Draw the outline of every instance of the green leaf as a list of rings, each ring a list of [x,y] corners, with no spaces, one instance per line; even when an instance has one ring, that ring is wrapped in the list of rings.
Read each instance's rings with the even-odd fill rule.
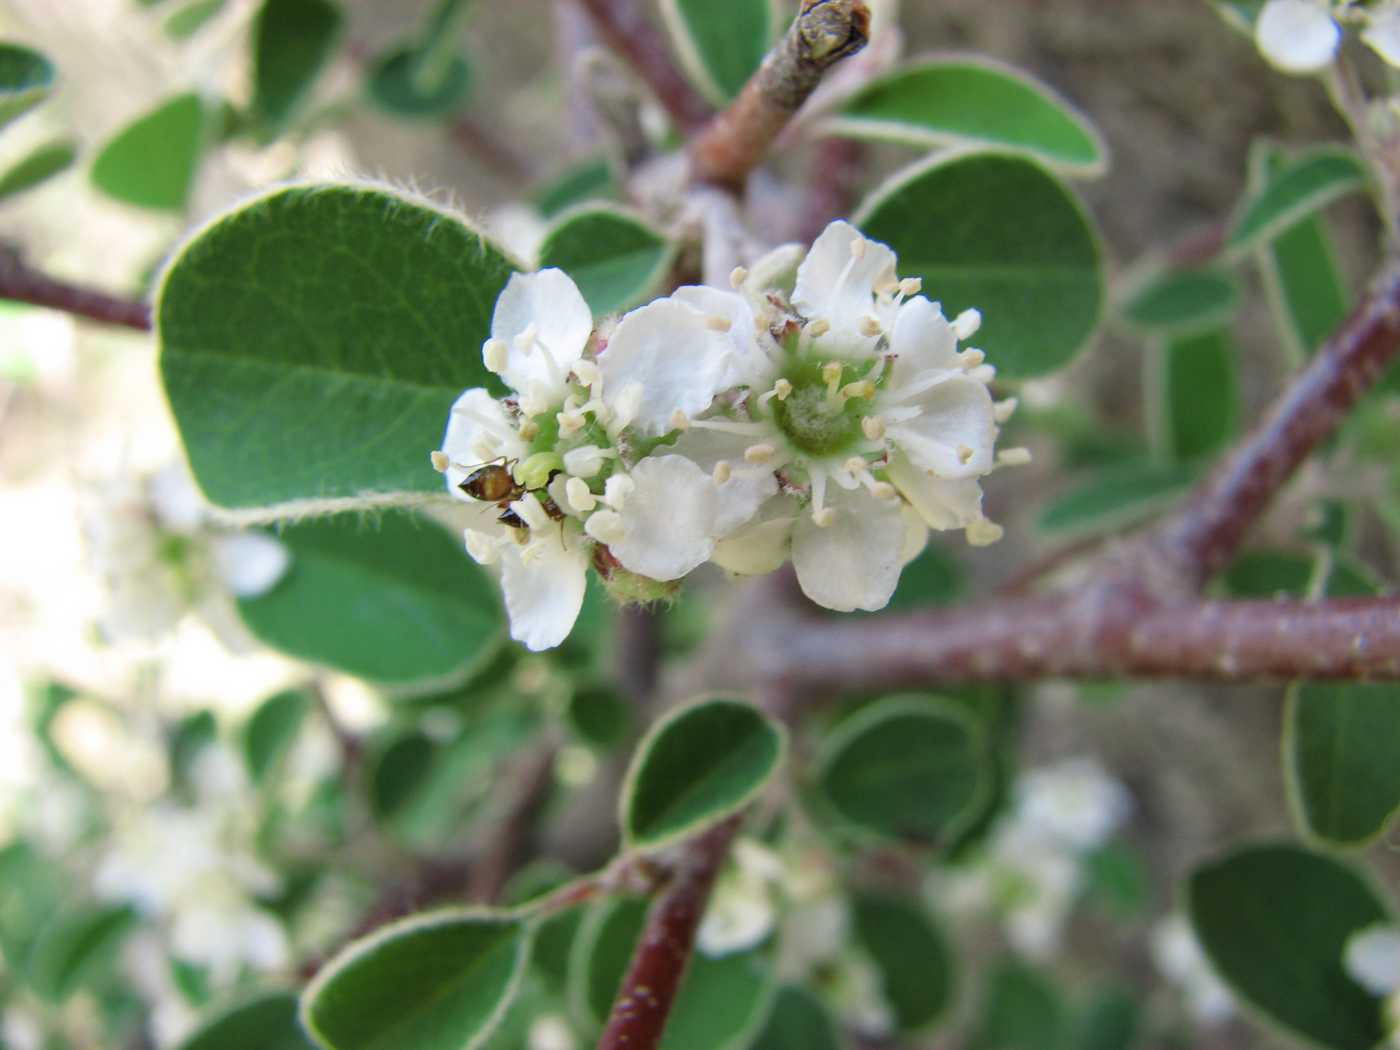
[[[1214,4],[1226,21],[1239,30],[1252,34],[1255,21],[1266,0],[1214,0]]]
[[[1367,926],[1394,921],[1372,887],[1358,872],[1339,860],[1288,844],[1250,846],[1196,869],[1187,882],[1187,907],[1196,935],[1218,974],[1239,998],[1294,1035],[1331,1050],[1372,1050],[1385,1036],[1379,1002],[1349,978],[1342,964],[1346,941]]]
[[[1368,177],[1364,162],[1352,151],[1337,147],[1323,147],[1303,154],[1281,167],[1258,192],[1247,199],[1225,243],[1226,252],[1234,254],[1241,253],[1269,240],[1345,195],[1367,188]]]
[[[939,846],[956,837],[977,813],[990,785],[990,774],[978,725],[955,706],[926,697],[907,696],[889,698],[868,706],[846,720],[827,738],[819,764],[818,782],[834,812],[864,832],[885,839]]]
[[[789,984],[779,990],[765,1027],[749,1050],[841,1050],[842,1044],[834,1022],[819,998],[804,988]]]
[[[458,217],[386,190],[348,185],[281,188],[225,215],[198,231],[166,271],[155,307],[164,384],[196,478],[211,501],[227,507],[259,507],[308,499],[327,500],[398,491],[442,491],[442,478],[429,467],[428,453],[440,445],[451,405],[465,388],[494,384],[479,358],[496,300],[514,266]]]
[[[223,1012],[205,1023],[177,1046],[176,1050],[313,1050],[313,1045],[298,1021],[298,997],[292,992],[271,992],[246,1001]]]
[[[1148,334],[1177,336],[1217,328],[1232,318],[1239,304],[1240,292],[1238,280],[1228,272],[1212,269],[1169,271],[1157,274],[1133,290],[1121,308],[1122,317],[1129,325]]]
[[[1025,157],[998,153],[961,151],[933,158],[897,174],[862,205],[855,221],[871,238],[888,244],[898,253],[901,273],[923,278],[924,294],[941,302],[948,317],[975,306],[985,317],[977,341],[1002,376],[1020,378],[1044,374],[1067,364],[1090,340],[1099,323],[1105,295],[1098,233],[1071,191],[1053,175]]]
[[[501,627],[499,599],[491,582],[467,557],[456,537],[438,524],[403,511],[389,511],[366,523],[359,515],[342,515],[287,525],[279,537],[292,553],[291,568],[277,586],[262,596],[238,600],[240,615],[254,634],[266,644],[298,658],[385,684],[425,684],[436,679],[462,678],[499,643]]]
[[[572,944],[568,967],[570,1011],[579,1023],[590,1029],[601,1028],[606,1021],[646,921],[649,905],[647,898],[632,896],[616,896],[593,905],[586,910]]]
[[[339,5],[331,0],[265,0],[253,24],[252,111],[271,137],[279,134],[292,119],[309,94],[317,78],[338,47],[344,26],[344,16]]]
[[[164,32],[171,38],[178,41],[183,41],[193,36],[224,9],[227,0],[193,0],[193,2],[170,14],[163,24]]]
[[[1137,1045],[1143,1028],[1143,1008],[1131,990],[1125,987],[1111,985],[1096,994],[1078,1013],[1073,1023],[1073,1032],[1070,1042],[1071,1050],[1129,1050]]]
[[[931,540],[922,553],[902,569],[896,591],[886,609],[891,611],[906,610],[948,605],[958,599],[966,590],[967,582],[965,569],[950,553],[947,548],[935,540]]]
[[[318,1044],[328,1050],[468,1050],[481,1046],[507,1011],[527,962],[530,932],[523,920],[484,912],[447,910],[414,917],[391,925],[345,949],[323,969],[302,997],[302,1022]]]
[[[114,960],[119,945],[137,923],[137,916],[129,906],[88,906],[74,911],[66,908],[55,913],[52,920],[36,942],[28,961],[29,977],[38,995],[52,1002],[62,1002]]]
[[[366,86],[370,99],[387,112],[404,119],[432,119],[449,115],[462,105],[471,86],[471,70],[461,51],[461,37],[468,11],[466,0],[438,0],[423,29],[415,39],[389,50],[376,61],[370,71]]]
[[[1001,964],[992,971],[984,991],[979,1026],[972,1044],[975,1050],[1059,1050],[1066,1031],[1067,1016],[1066,1005],[1055,986],[1038,970],[1019,962],[1008,961]]]
[[[714,698],[683,708],[658,722],[638,746],[629,769],[622,796],[621,822],[625,839],[630,847],[651,849],[685,837],[740,810],[759,793],[778,770],[785,748],[785,736],[779,725],[749,703]]]
[[[1024,72],[987,59],[963,56],[918,62],[875,79],[847,101],[836,116],[823,124],[823,129],[839,135],[899,142],[922,148],[972,144],[1019,151],[1072,175],[1099,175],[1108,167],[1108,148],[1099,133],[1075,107],[1044,84]]]
[[[1228,445],[1237,432],[1242,410],[1237,364],[1238,351],[1226,330],[1217,330],[1173,338],[1160,348],[1155,383],[1161,432],[1160,444],[1170,459],[1180,462],[1205,459]]]
[[[533,199],[536,209],[546,218],[551,218],[576,205],[597,200],[615,201],[621,196],[612,166],[605,156],[574,165],[534,192]]]
[[[47,143],[35,149],[0,176],[0,201],[38,186],[46,181],[70,168],[76,159],[78,150],[75,142],[69,139]]]
[[[440,748],[434,740],[421,730],[413,728],[394,736],[377,754],[370,769],[367,792],[374,815],[379,821],[386,821],[405,811],[424,790],[431,777]]]
[[[616,688],[604,685],[587,685],[575,689],[566,708],[565,717],[572,732],[584,742],[596,748],[608,749],[620,744],[627,733],[632,721],[632,708]]]
[[[275,694],[260,703],[248,720],[243,732],[242,749],[245,765],[254,784],[262,784],[290,750],[311,706],[311,699],[305,692],[290,690]]]
[[[182,212],[187,206],[202,155],[208,143],[210,129],[207,110],[198,94],[190,93],[175,97],[129,124],[108,141],[94,161],[91,171],[92,181],[106,195],[121,202],[158,211]]]
[[[1256,254],[1279,328],[1295,362],[1311,354],[1340,327],[1352,307],[1352,296],[1343,279],[1337,253],[1324,216],[1315,213],[1282,230],[1272,240],[1260,244]],[[1250,193],[1258,196],[1271,178],[1276,177],[1286,162],[1282,150],[1262,140],[1253,145],[1250,152]]]
[[[1267,599],[1282,597],[1303,598],[1307,596],[1316,568],[1315,554],[1269,550],[1253,550],[1240,555],[1225,572],[1222,579],[1228,594],[1240,598]]]
[[[1043,534],[1060,536],[1105,532],[1127,527],[1154,515],[1176,501],[1191,484],[1194,475],[1188,468],[1172,464],[1135,463],[1100,471],[1092,478],[1049,503],[1039,515],[1038,526]]]
[[[0,43],[0,129],[45,99],[55,87],[56,71],[44,54],[14,43]]]
[[[776,37],[778,8],[772,0],[662,0],[661,7],[666,25],[686,73],[709,101],[717,106],[723,106],[736,97],[759,66]]]
[[[1151,899],[1151,882],[1145,860],[1141,854],[1125,841],[1113,839],[1086,855],[1083,862],[1086,881],[1084,895],[1112,917],[1126,922],[1141,916],[1145,911]]]
[[[930,915],[914,902],[894,897],[865,894],[852,899],[852,915],[855,938],[868,954],[881,976],[884,996],[893,1013],[896,1030],[906,1033],[928,1029],[941,1019],[952,1002],[954,983],[953,961],[943,936]]]
[[[667,238],[637,215],[610,205],[588,205],[562,215],[546,236],[540,248],[540,268],[557,267],[572,276],[593,312],[598,315],[624,310],[643,301],[670,267],[675,251]]]

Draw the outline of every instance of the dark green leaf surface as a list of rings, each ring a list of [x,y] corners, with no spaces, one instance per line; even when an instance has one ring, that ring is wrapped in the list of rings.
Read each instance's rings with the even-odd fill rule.
[[[1040,971],[1020,962],[1003,962],[992,971],[984,991],[979,1026],[973,1044],[976,1050],[1060,1050],[1067,1026],[1066,1005],[1057,989]]]
[[[380,108],[395,116],[411,119],[435,119],[451,114],[463,104],[471,85],[471,71],[465,59],[459,55],[451,56],[444,69],[431,75],[425,71],[426,57],[416,46],[395,48],[382,56],[371,71],[366,87],[370,97]]]
[[[571,207],[591,201],[615,201],[620,195],[612,166],[606,158],[597,158],[571,167],[535,191],[533,198],[536,207],[544,217],[551,218]]]
[[[504,1015],[526,963],[530,939],[525,922],[507,917],[463,911],[442,911],[405,920],[351,946],[328,964],[302,998],[302,1021],[320,1046],[333,1050],[468,1050],[481,1045]]]
[[[1024,157],[995,153],[960,153],[914,166],[899,174],[862,205],[855,220],[868,236],[890,245],[898,254],[900,274],[923,278],[924,295],[939,301],[950,318],[970,306],[982,310],[984,323],[975,340],[1003,376],[1020,378],[1051,372],[1069,362],[1087,344],[1099,323],[1104,297],[1098,234],[1073,194],[1053,175]]]
[[[942,1017],[951,1002],[954,985],[953,962],[942,934],[929,914],[914,902],[891,896],[859,895],[852,902],[853,933],[856,939],[869,955],[881,975],[884,995],[893,1012],[897,1031],[908,1032],[927,1029]]]
[[[1069,1050],[1131,1050],[1140,1043],[1144,1027],[1144,1011],[1135,994],[1127,987],[1110,986],[1095,995],[1078,1013],[1073,1022]]]
[[[990,771],[976,723],[955,708],[924,697],[894,697],[872,705],[845,720],[826,742],[817,778],[833,810],[856,827],[882,838],[937,845],[952,839],[975,813],[989,786]]]
[[[0,42],[0,129],[45,99],[53,89],[56,77],[55,69],[45,56],[31,49],[17,44]]]
[[[1316,558],[1314,554],[1288,551],[1254,550],[1241,555],[1224,573],[1223,582],[1230,595],[1240,598],[1271,599],[1283,596],[1298,598],[1306,598],[1316,569]]]
[[[1227,331],[1216,330],[1198,334],[1181,336],[1167,342],[1160,350],[1158,388],[1162,425],[1162,446],[1169,458],[1181,462],[1203,459],[1221,450],[1236,435],[1241,414],[1241,400],[1237,364],[1238,352]]]
[[[211,501],[228,507],[260,507],[306,499],[352,498],[368,492],[441,490],[442,480],[430,467],[427,455],[440,445],[451,405],[463,389],[493,382],[479,356],[495,302],[513,267],[504,256],[456,217],[385,190],[348,185],[283,188],[231,212],[202,229],[180,252],[166,273],[156,308],[163,380],[196,478]]]
[[[1238,996],[1275,1023],[1320,1046],[1338,1050],[1372,1050],[1384,1037],[1380,1003],[1346,975],[1342,960],[1348,938],[1370,925],[1393,921],[1367,881],[1341,861],[1291,845],[1251,846],[1195,870],[1187,884],[1187,907],[1196,935],[1216,970]]]
[[[1190,485],[1194,474],[1182,466],[1140,463],[1105,470],[1046,505],[1038,519],[1039,528],[1047,535],[1085,534],[1122,528],[1151,516],[1173,503]]]
[[[1218,327],[1234,314],[1239,302],[1239,282],[1228,272],[1210,269],[1163,272],[1139,286],[1122,306],[1122,318],[1132,326],[1151,334],[1179,334]]]
[[[779,990],[765,1027],[759,1037],[752,1045],[751,1050],[841,1050],[842,1044],[833,1020],[817,996],[803,988],[789,985]]]
[[[686,72],[705,96],[715,105],[723,105],[735,97],[759,66],[774,38],[774,0],[662,0],[661,5],[666,24]]]
[[[433,768],[440,749],[433,739],[420,730],[413,728],[394,737],[387,742],[375,757],[369,772],[368,795],[374,816],[381,821],[390,820],[406,809],[425,788],[433,773]]]
[[[53,1002],[63,1002],[105,965],[115,965],[115,955],[121,942],[137,923],[137,915],[126,905],[94,906],[76,909],[67,908],[52,915],[51,921],[39,938],[28,961],[30,979],[37,993]]]
[[[91,173],[94,184],[104,193],[118,201],[158,211],[182,212],[186,207],[209,135],[208,115],[200,96],[192,93],[178,96],[132,122],[106,143],[93,163]]]
[[[275,992],[266,994],[237,1005],[208,1021],[178,1045],[177,1050],[313,1050],[314,1045],[301,1027],[298,1017],[298,997],[292,992]]]
[[[903,568],[896,591],[887,607],[889,611],[905,610],[950,604],[963,594],[966,588],[966,572],[962,566],[938,540],[932,538],[923,552]]]
[[[556,267],[570,274],[596,316],[622,310],[640,303],[656,286],[670,264],[674,250],[666,237],[637,216],[614,207],[593,205],[565,214],[548,233],[540,249],[540,268]]]
[[[1325,147],[1310,151],[1284,165],[1269,179],[1264,187],[1246,202],[1226,241],[1226,250],[1235,253],[1250,249],[1268,240],[1341,197],[1365,188],[1368,180],[1364,163],[1353,151],[1335,147]]]
[[[270,135],[276,135],[289,123],[308,96],[317,78],[336,50],[343,30],[344,16],[339,5],[331,0],[265,0],[253,25],[253,95],[251,108]]]
[[[653,848],[694,832],[739,810],[765,786],[779,766],[784,750],[784,735],[779,726],[753,705],[733,700],[707,700],[683,709],[658,723],[641,743],[634,755],[623,794],[621,821],[625,838],[632,847]]]
[[[368,522],[358,515],[343,515],[288,525],[279,535],[292,554],[291,568],[275,588],[260,597],[238,600],[243,621],[264,643],[296,657],[379,682],[410,684],[464,674],[496,645],[500,631],[499,599],[486,575],[466,557],[457,538],[437,524],[402,511],[392,511]]]
[[[77,144],[69,139],[45,144],[34,150],[15,164],[0,177],[0,201],[36,187],[71,167],[77,156]]]
[[[1023,72],[980,58],[951,58],[919,62],[876,79],[852,97],[825,127],[837,134],[902,142],[922,147],[970,144],[1017,149],[1072,174],[1100,174],[1107,166],[1107,147],[1097,132],[1077,110],[1048,87]]]
[[[245,765],[254,783],[262,784],[291,748],[311,706],[311,697],[300,691],[284,691],[265,699],[253,712],[244,729],[242,742]]]

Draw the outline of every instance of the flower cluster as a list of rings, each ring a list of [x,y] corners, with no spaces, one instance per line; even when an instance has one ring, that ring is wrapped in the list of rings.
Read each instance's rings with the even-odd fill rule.
[[[1392,66],[1400,67],[1400,3],[1390,0],[1364,5],[1351,0],[1267,0],[1260,11],[1255,26],[1256,41],[1262,53],[1277,69],[1294,74],[1310,74],[1324,71],[1332,62],[1343,39],[1342,22],[1362,25],[1361,39]]]
[[[1015,402],[994,403],[988,389],[995,372],[978,349],[958,350],[979,328],[980,315],[971,309],[950,322],[913,279],[899,280],[894,251],[838,221],[806,253],[787,247],[732,275],[731,288],[685,287],[599,327],[574,283],[558,269],[513,276],[497,302],[483,360],[514,392],[501,400],[481,388],[466,391],[453,406],[442,448],[432,456],[451,492],[469,505],[466,547],[479,562],[499,567],[514,638],[539,651],[565,639],[581,608],[590,563],[619,599],[650,600],[668,595],[680,579],[708,560],[737,575],[769,573],[791,559],[803,590],[816,603],[840,611],[880,609],[890,600],[903,565],[922,548],[929,529],[963,529],[972,544],[993,543],[1002,531],[982,515],[979,479],[999,463],[1025,462],[1025,450],[993,451],[999,429]]]

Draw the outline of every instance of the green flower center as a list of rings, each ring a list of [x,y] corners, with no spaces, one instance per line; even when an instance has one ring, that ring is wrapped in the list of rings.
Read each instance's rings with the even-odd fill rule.
[[[861,379],[871,370],[872,362],[843,365],[839,377],[823,375],[824,362],[810,360],[794,361],[786,377],[794,389],[784,400],[773,399],[769,404],[778,426],[797,449],[814,457],[824,458],[839,455],[853,449],[863,437],[861,420],[872,411],[871,399],[846,394],[847,386]]]

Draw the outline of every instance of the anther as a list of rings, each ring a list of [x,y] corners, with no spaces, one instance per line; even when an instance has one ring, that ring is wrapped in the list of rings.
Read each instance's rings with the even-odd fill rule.
[[[994,417],[996,422],[1000,424],[1006,423],[1012,416],[1016,410],[1019,403],[1017,398],[1012,397],[994,404]]]
[[[572,507],[580,513],[586,513],[595,509],[597,505],[597,500],[585,481],[578,477],[570,477],[566,484],[565,492]]]
[[[959,314],[952,324],[953,329],[959,341],[964,341],[970,338],[980,329],[982,322],[982,316],[979,310],[969,308]]]
[[[730,283],[732,288],[737,289],[741,287],[749,277],[749,272],[744,266],[736,266],[731,272],[729,276]]]
[[[862,431],[867,439],[873,441],[879,441],[885,436],[885,423],[879,416],[867,416],[862,419],[861,423]]]
[[[971,348],[960,354],[958,359],[961,367],[965,370],[971,370],[981,365],[985,360],[985,353],[979,349]]]
[[[857,456],[851,456],[843,465],[843,469],[847,472],[859,477],[865,473],[867,468],[867,462],[863,457]]]
[[[539,429],[537,423],[532,419],[527,419],[519,428],[519,435],[521,439],[528,442],[538,436]]]
[[[793,386],[791,382],[785,378],[779,378],[775,383],[773,389],[774,396],[780,401],[785,401],[793,390]]]
[[[878,336],[884,331],[878,319],[871,315],[868,315],[862,318],[860,325],[860,331],[862,335],[869,337],[874,337]]]
[[[711,330],[722,333],[726,333],[730,331],[732,327],[732,322],[730,319],[716,315],[710,315],[705,318],[706,327]]]
[[[712,477],[716,485],[722,485],[728,481],[732,474],[732,469],[730,463],[725,460],[721,460],[716,463],[712,473]]]
[[[585,387],[592,388],[597,384],[600,378],[600,371],[595,361],[581,359],[573,364],[572,370],[574,374]]]
[[[851,242],[850,249],[851,256],[857,260],[864,258],[867,248],[867,243],[864,238],[858,237]]]
[[[690,420],[686,413],[680,408],[676,408],[671,416],[670,423],[672,429],[683,431],[688,430],[690,426]]]
[[[868,399],[873,398],[876,392],[876,386],[874,382],[868,379],[864,379],[846,385],[840,392],[842,397],[848,399]]]
[[[988,546],[997,542],[1005,535],[1003,527],[984,518],[976,521],[966,527],[965,534],[967,541],[970,545],[979,547]]]
[[[430,453],[430,460],[433,467],[437,472],[442,473],[446,472],[450,464],[450,458],[444,451],[436,450]]]
[[[830,322],[823,318],[819,318],[810,322],[806,327],[806,334],[813,338],[819,338],[827,334],[831,329]]]
[[[899,291],[900,295],[906,298],[911,297],[919,293],[922,289],[922,279],[917,277],[904,278],[899,284]]]
[[[487,339],[483,345],[482,352],[484,366],[495,375],[502,372],[508,363],[508,345],[502,340],[497,338]]]
[[[999,451],[997,457],[998,464],[1005,466],[1017,466],[1026,465],[1032,462],[1032,455],[1029,449],[1024,447],[1011,447]]]
[[[819,510],[814,511],[812,516],[814,524],[823,528],[828,527],[834,523],[835,519],[835,511],[829,507],[824,507]]]
[[[759,443],[748,447],[745,451],[744,457],[747,462],[757,465],[770,461],[776,453],[776,448],[771,444]]]
[[[971,459],[974,453],[972,448],[964,444],[960,444],[957,449],[957,455],[960,463],[967,464]]]
[[[555,414],[559,425],[560,436],[566,437],[576,433],[585,427],[587,423],[586,417],[582,413],[565,411]]]

